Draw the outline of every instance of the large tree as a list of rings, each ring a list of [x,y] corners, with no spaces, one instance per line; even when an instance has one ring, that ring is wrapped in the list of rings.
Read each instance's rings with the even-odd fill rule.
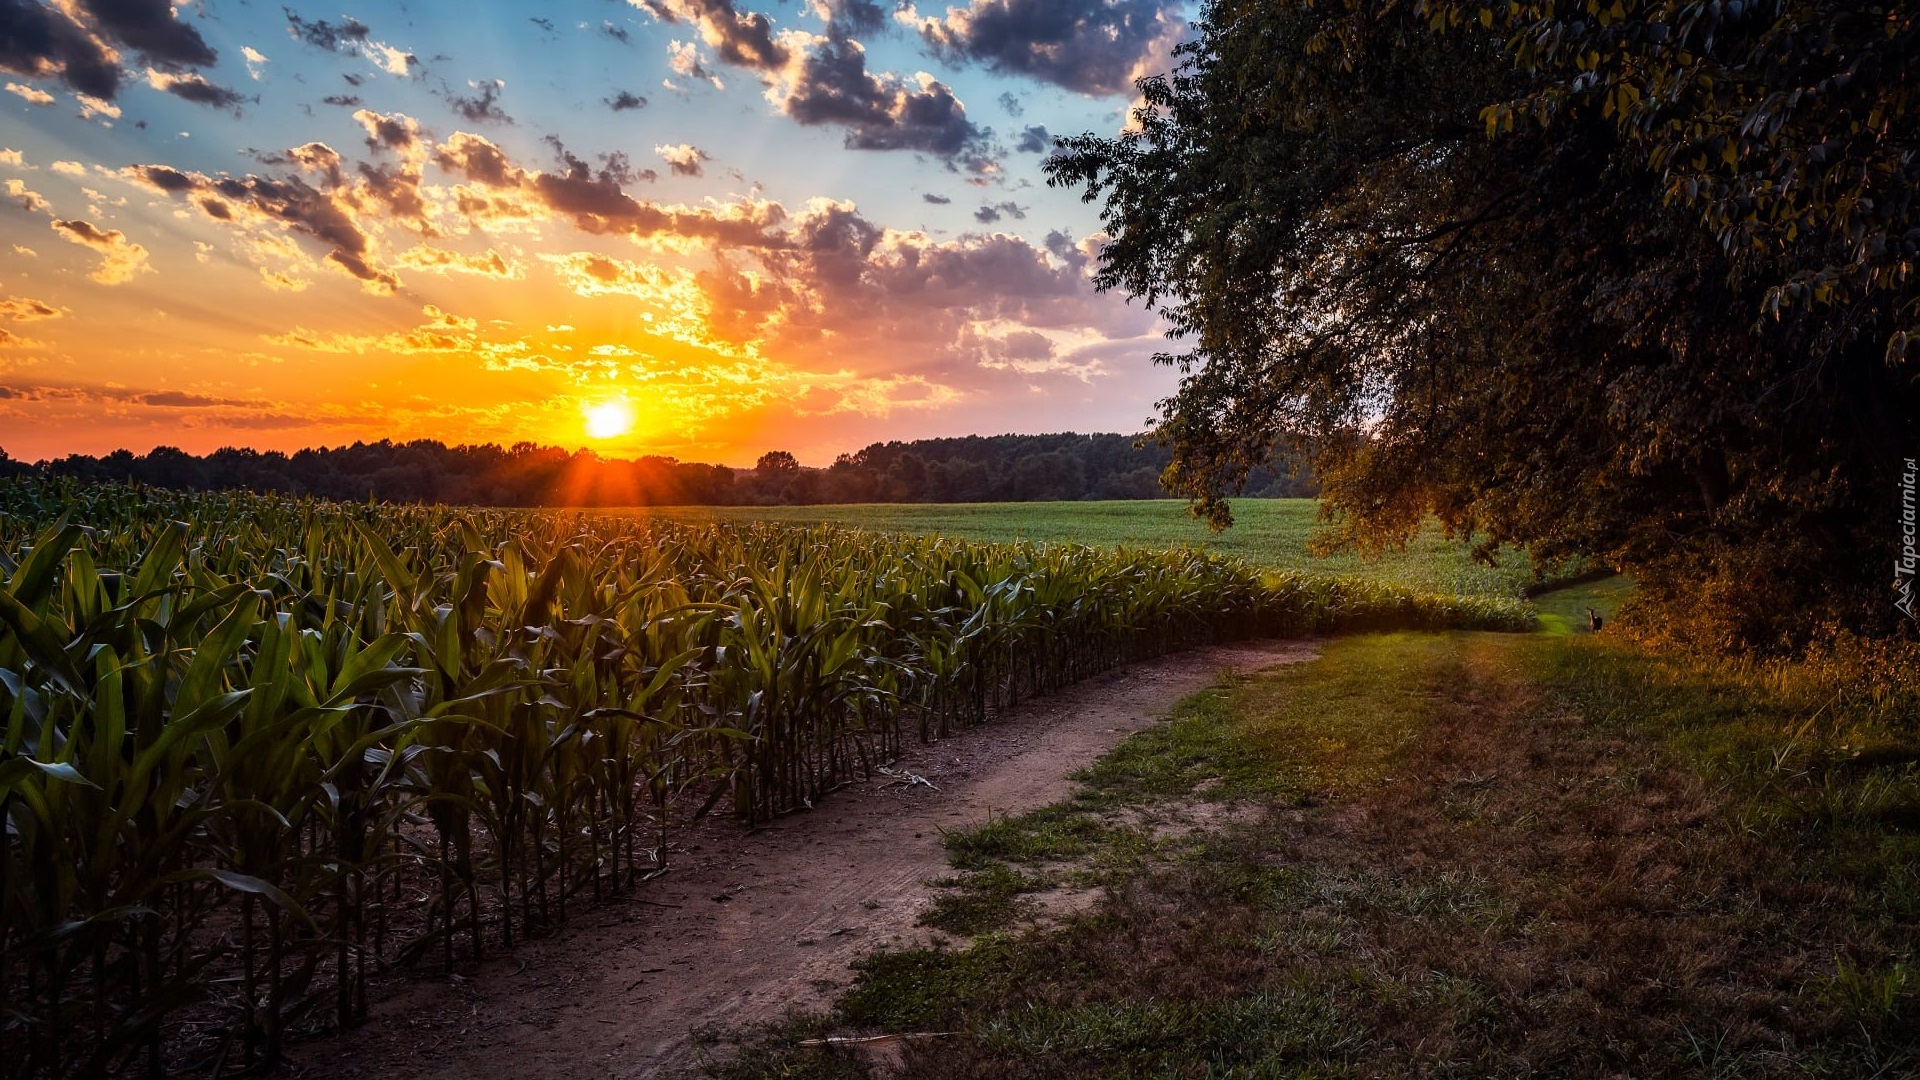
[[[1102,203],[1107,233],[1097,280],[1155,303],[1186,351],[1161,357],[1184,372],[1159,432],[1175,451],[1165,479],[1217,525],[1231,522],[1225,499],[1277,444],[1307,454],[1323,484],[1333,540],[1374,548],[1406,539],[1430,513],[1492,552],[1511,544],[1546,559],[1585,554],[1638,573],[1656,616],[1716,648],[1795,647],[1825,624],[1871,633],[1901,632],[1890,598],[1901,461],[1920,454],[1920,382],[1905,347],[1916,317],[1915,123],[1920,41],[1909,5],[1798,3],[1364,3],[1359,0],[1220,0],[1209,5],[1172,76],[1146,80],[1136,127],[1116,137],[1078,136],[1049,162],[1050,178]]]

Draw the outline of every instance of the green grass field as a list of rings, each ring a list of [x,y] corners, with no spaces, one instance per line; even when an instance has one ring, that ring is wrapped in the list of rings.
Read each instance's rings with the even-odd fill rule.
[[[1316,499],[1247,499],[1234,502],[1235,526],[1217,535],[1188,515],[1184,501],[1168,500],[967,504],[876,504],[785,507],[668,508],[623,512],[653,514],[679,520],[761,520],[802,523],[827,523],[891,533],[935,534],[982,541],[1025,540],[1155,548],[1190,546],[1240,558],[1267,568],[1354,575],[1444,593],[1517,596],[1536,580],[1524,552],[1504,552],[1497,567],[1480,566],[1469,558],[1467,543],[1447,540],[1435,526],[1426,530],[1404,549],[1373,560],[1350,553],[1316,559],[1307,547],[1318,526]]]

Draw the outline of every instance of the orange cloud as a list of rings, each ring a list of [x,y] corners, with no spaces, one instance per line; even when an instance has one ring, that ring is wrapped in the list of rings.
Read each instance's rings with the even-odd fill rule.
[[[101,264],[89,275],[92,280],[107,285],[123,284],[141,273],[151,272],[145,247],[131,241],[120,230],[103,230],[82,219],[62,220],[56,219],[50,224],[54,230],[70,242],[93,248],[102,258]]]
[[[399,255],[395,260],[395,266],[441,274],[457,273],[505,279],[519,279],[525,276],[523,268],[490,248],[480,254],[463,254],[426,245],[419,245]]]

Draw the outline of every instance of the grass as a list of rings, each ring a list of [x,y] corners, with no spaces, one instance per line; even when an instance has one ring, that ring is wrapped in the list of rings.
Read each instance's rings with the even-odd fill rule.
[[[668,508],[625,512],[649,514],[681,520],[762,520],[793,523],[828,523],[883,532],[929,534],[992,542],[1023,540],[1153,548],[1188,546],[1241,558],[1264,568],[1362,576],[1378,581],[1449,594],[1517,596],[1535,581],[1528,559],[1520,552],[1504,552],[1497,568],[1473,563],[1466,544],[1446,539],[1435,526],[1425,530],[1403,550],[1372,559],[1350,553],[1316,558],[1307,548],[1317,526],[1317,499],[1245,499],[1234,502],[1236,526],[1216,535],[1187,513],[1184,501],[1170,499],[1090,502],[962,504],[880,504],[784,507]]]
[[[1589,608],[1606,620],[1611,620],[1619,607],[1633,590],[1633,580],[1623,575],[1613,575],[1595,580],[1579,582],[1536,595],[1533,601],[1538,612],[1539,628],[1544,633],[1563,636],[1587,631]]]
[[[1083,773],[1079,792],[1061,804],[948,838],[960,879],[953,932],[977,935],[960,947],[876,954],[832,1012],[753,1036],[741,1056],[710,1071],[725,1077],[874,1075],[873,1060],[795,1048],[794,1040],[831,1031],[958,1033],[905,1048],[905,1074],[928,1077],[1863,1077],[1913,1075],[1920,1066],[1920,833],[1911,814],[1920,796],[1913,735],[1873,716],[1842,715],[1736,671],[1692,666],[1591,635],[1362,635],[1328,642],[1319,661],[1242,679],[1188,699],[1169,721],[1128,741]],[[1019,903],[1045,879],[1079,873],[1105,887],[1093,909],[1048,923],[1024,919]],[[1142,824],[1204,806],[1239,808],[1210,827],[1169,837]],[[1618,583],[1597,583],[1540,604],[1561,617],[1617,595]]]

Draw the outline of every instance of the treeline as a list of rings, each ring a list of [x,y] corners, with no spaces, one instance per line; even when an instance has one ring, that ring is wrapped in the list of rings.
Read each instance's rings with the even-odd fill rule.
[[[1166,450],[1120,434],[1008,435],[875,443],[824,468],[805,467],[787,451],[770,451],[750,470],[651,456],[628,461],[521,442],[507,449],[494,444],[450,446],[434,440],[372,442],[292,452],[224,448],[200,457],[165,445],[140,456],[121,449],[103,456],[73,455],[29,464],[12,460],[0,449],[0,476],[28,473],[96,482],[132,482],[184,491],[245,490],[316,496],[336,500],[500,506],[761,505],[862,502],[964,502],[1165,498],[1158,479],[1170,460]],[[1316,495],[1311,477],[1291,475],[1282,463],[1251,481],[1247,494],[1256,498]]]

